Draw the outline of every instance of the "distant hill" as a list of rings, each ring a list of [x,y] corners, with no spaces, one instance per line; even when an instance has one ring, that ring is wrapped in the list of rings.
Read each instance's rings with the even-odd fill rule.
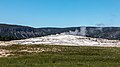
[[[11,40],[22,39],[36,37],[51,35],[58,34],[68,34],[75,35],[84,36],[98,38],[113,39],[120,40],[120,27],[75,27],[59,28],[35,28],[26,26],[16,25],[4,24],[0,24],[0,40],[3,41]]]

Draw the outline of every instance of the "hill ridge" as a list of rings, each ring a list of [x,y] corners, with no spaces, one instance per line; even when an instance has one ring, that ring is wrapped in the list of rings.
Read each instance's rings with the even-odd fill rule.
[[[46,28],[48,27],[44,28],[37,28],[26,26],[19,25],[5,24],[0,24],[0,39],[1,41],[12,40],[22,39],[36,37],[46,36],[50,35],[61,34],[61,33],[75,35],[90,37],[97,38],[111,39],[114,40],[112,39],[116,40],[120,40],[120,27],[90,27],[92,26],[88,27],[89,26],[74,27],[58,28],[50,27]]]

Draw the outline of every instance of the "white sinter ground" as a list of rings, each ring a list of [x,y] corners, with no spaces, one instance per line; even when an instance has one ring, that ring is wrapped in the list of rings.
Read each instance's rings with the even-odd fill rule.
[[[97,38],[93,38],[81,36],[69,35],[60,34],[58,35],[52,35],[41,37],[32,38],[20,40],[17,40],[11,41],[11,43],[16,44],[40,44],[55,45],[62,45],[77,46],[98,46],[113,47],[120,47],[120,41],[118,40],[110,40]]]

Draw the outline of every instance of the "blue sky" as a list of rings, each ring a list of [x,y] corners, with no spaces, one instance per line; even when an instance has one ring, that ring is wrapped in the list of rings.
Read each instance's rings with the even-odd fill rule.
[[[120,26],[120,0],[0,0],[0,23],[15,24],[22,25],[26,25],[36,27],[60,27],[83,26],[89,26],[98,24],[102,24],[114,26]]]

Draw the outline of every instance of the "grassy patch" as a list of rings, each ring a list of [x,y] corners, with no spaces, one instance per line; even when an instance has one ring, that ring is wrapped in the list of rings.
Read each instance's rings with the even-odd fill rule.
[[[94,47],[88,46],[90,47],[84,46],[78,46],[80,47],[72,46],[60,46],[44,45],[14,45],[10,46],[0,46],[0,49],[10,50],[13,55],[14,53],[14,56],[5,57],[1,57],[0,60],[0,67],[119,67],[120,65],[120,48],[116,47]],[[23,51],[23,50],[27,50],[28,51]],[[29,52],[30,51],[32,52]]]

